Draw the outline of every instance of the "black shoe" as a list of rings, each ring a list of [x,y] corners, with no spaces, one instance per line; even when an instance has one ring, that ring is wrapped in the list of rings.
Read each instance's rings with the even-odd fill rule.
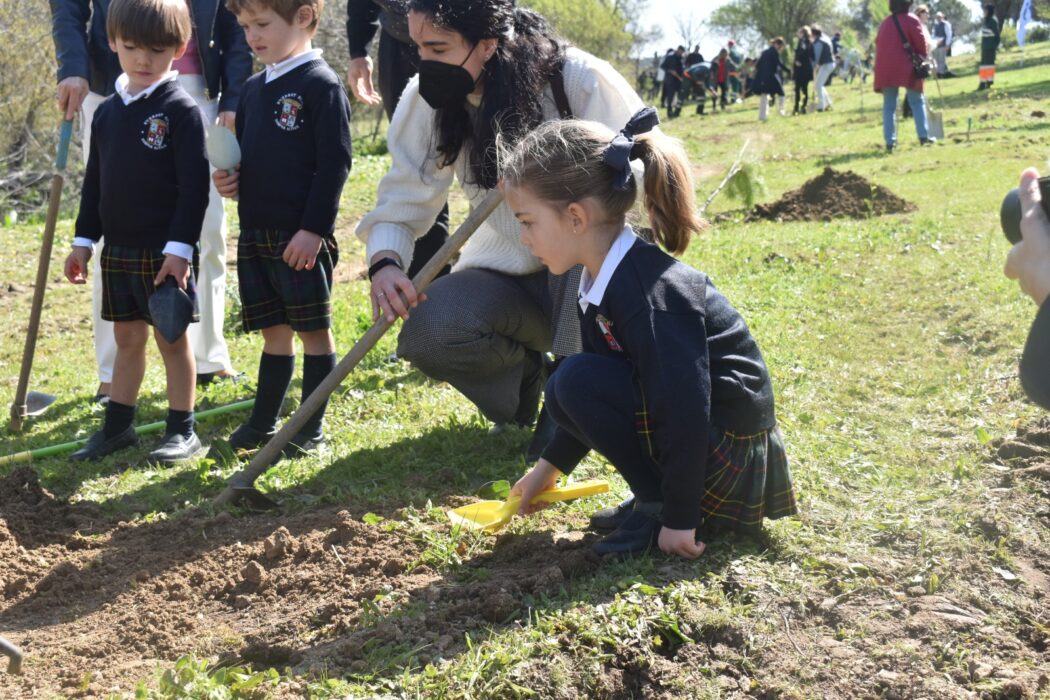
[[[886,147],[886,151],[887,153],[891,153],[893,152],[895,148],[895,144],[887,144]]]
[[[226,380],[230,380],[236,383],[240,381],[244,376],[242,373],[234,372],[230,374],[219,374],[219,372],[206,372],[196,374],[196,382],[197,386],[206,386],[216,381]]]
[[[935,138],[930,137],[921,139],[920,140],[920,145],[925,146],[933,145],[937,142]]]
[[[657,543],[661,526],[659,519],[637,511],[632,511],[626,521],[617,529],[593,545],[592,550],[600,556],[611,555],[627,555],[644,553]]]
[[[100,430],[93,434],[84,446],[72,454],[70,458],[74,461],[97,460],[122,449],[133,446],[138,445],[138,438],[133,426],[129,426],[126,430],[107,440],[104,431]]]
[[[315,454],[325,446],[326,440],[323,435],[313,436],[308,436],[301,433],[297,433],[282,450],[285,457],[293,459]]]
[[[602,532],[612,532],[626,522],[632,513],[635,500],[633,496],[618,505],[606,508],[593,513],[590,517],[590,528]]]
[[[150,453],[148,458],[150,462],[158,464],[172,465],[180,461],[191,459],[203,451],[203,447],[197,435],[193,433],[188,437],[178,433],[166,434],[160,444]]]
[[[235,450],[253,450],[258,448],[267,443],[277,431],[264,432],[257,429],[246,423],[237,428],[230,436],[227,441],[231,448]]]

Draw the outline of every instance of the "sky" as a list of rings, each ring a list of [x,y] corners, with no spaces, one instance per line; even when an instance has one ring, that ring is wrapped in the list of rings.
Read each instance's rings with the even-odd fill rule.
[[[696,24],[706,20],[715,9],[730,0],[702,0],[696,3],[689,0],[649,0],[647,10],[647,20],[643,23],[647,26],[657,26],[663,30],[663,37],[648,48],[650,53],[655,50],[663,51],[667,48],[678,45],[681,41],[675,18],[680,15],[687,18],[691,15]],[[704,55],[715,54],[728,38],[708,32],[700,39],[701,51]]]

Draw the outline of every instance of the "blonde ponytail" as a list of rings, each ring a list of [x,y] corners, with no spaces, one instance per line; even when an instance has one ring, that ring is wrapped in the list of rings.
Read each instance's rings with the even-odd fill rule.
[[[706,224],[696,209],[695,188],[688,159],[680,142],[658,131],[654,131],[637,137],[634,153],[638,155],[645,167],[643,201],[656,240],[666,251],[679,256],[686,250],[692,236],[704,230]]]

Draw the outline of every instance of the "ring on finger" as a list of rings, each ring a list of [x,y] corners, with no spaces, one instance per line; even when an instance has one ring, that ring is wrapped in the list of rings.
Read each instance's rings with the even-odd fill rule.
[[[384,294],[386,293],[380,292],[381,293],[377,294],[377,299],[380,298],[387,296]]]

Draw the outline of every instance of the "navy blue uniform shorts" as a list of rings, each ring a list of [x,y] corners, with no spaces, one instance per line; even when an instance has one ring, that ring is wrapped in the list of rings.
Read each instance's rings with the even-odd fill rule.
[[[323,330],[331,327],[331,296],[333,284],[333,271],[338,259],[338,249],[334,238],[324,238],[313,270],[295,270],[282,259],[285,250],[295,232],[258,229],[242,229],[238,242],[237,266],[243,328],[249,332],[287,323],[295,331]]]
[[[101,316],[104,320],[118,322],[141,320],[153,325],[149,310],[148,301],[156,289],[154,281],[163,264],[165,256],[161,250],[104,244],[100,260],[103,288]],[[199,316],[194,275],[192,265],[186,292],[194,304],[193,322],[199,321]]]

